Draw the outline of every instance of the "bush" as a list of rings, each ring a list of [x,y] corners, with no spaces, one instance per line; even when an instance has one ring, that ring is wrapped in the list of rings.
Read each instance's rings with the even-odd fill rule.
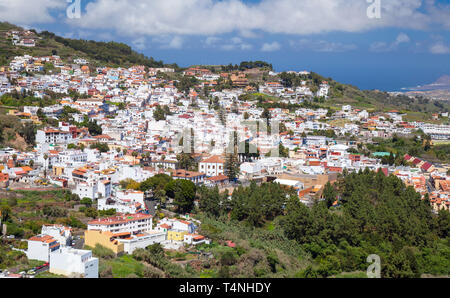
[[[43,209],[43,214],[48,217],[65,217],[68,215],[68,211],[65,209],[55,206],[45,206]]]
[[[94,219],[98,217],[98,213],[96,209],[94,208],[86,208],[84,212],[85,216],[88,217],[92,218]]]
[[[109,266],[108,267],[99,273],[99,277],[102,278],[113,278],[112,268],[113,267]]]
[[[221,256],[220,263],[225,266],[230,266],[236,264],[237,261],[235,257],[234,253],[230,252],[226,252]]]
[[[149,267],[145,267],[143,273],[143,277],[146,278],[163,278],[164,276],[164,274],[159,270],[155,268]]]
[[[92,200],[89,198],[86,197],[84,198],[80,201],[80,203],[85,205],[86,207],[90,207],[92,204]]]
[[[20,228],[14,223],[6,223],[7,227],[7,234],[9,235],[13,235],[17,238],[22,238],[24,235],[24,230]]]
[[[112,259],[117,256],[116,255],[112,250],[103,246],[99,244],[96,244],[95,248],[92,251],[94,255],[100,258],[105,259]]]

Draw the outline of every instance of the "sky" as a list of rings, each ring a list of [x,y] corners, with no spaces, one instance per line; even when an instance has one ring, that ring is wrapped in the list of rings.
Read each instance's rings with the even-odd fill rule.
[[[32,0],[0,0],[0,20],[40,31],[47,30],[68,38],[77,38],[101,41],[114,41],[127,43],[137,51],[168,63],[175,63],[184,67],[196,64],[237,64],[243,61],[263,60],[273,64],[275,71],[302,70],[313,71],[327,77],[365,89],[374,89],[393,91],[433,82],[443,75],[450,75],[450,0]]]

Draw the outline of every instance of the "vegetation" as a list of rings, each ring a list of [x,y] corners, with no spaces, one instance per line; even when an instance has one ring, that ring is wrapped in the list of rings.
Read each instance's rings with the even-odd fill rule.
[[[40,233],[42,225],[47,224],[61,224],[69,226],[75,229],[80,228],[86,228],[82,221],[86,217],[81,213],[73,211],[70,209],[81,200],[78,197],[65,190],[59,190],[57,191],[14,191],[0,197],[0,208],[2,215],[2,223],[7,224],[7,235],[13,235],[17,238],[28,238]]]
[[[156,121],[166,120],[167,115],[171,115],[171,114],[170,110],[168,106],[164,106],[162,107],[159,105],[157,105],[154,112],[153,111],[153,116]]]
[[[416,157],[421,157],[429,161],[434,161],[443,162],[450,161],[450,145],[447,144],[432,146],[430,138],[422,132],[420,131],[409,137],[402,137],[395,135],[389,139],[383,139],[375,138],[373,144],[366,144],[367,150],[363,150],[362,152],[367,155],[376,152],[391,152],[395,157],[389,157],[388,159],[384,159],[384,163],[400,165],[404,164],[403,157],[406,154]]]
[[[165,255],[164,251],[159,243],[149,246],[145,249],[136,249],[133,253],[133,258],[138,261],[145,262],[148,267],[145,272],[146,278],[158,278],[162,277],[177,278],[185,278],[194,276],[195,273],[190,270],[188,271],[189,267],[184,268],[177,264],[170,262]]]
[[[90,146],[91,149],[98,149],[101,153],[105,153],[109,151],[110,150],[108,144],[104,143],[95,143]]]
[[[200,209],[210,220],[202,220],[202,232],[216,240],[221,240],[226,235],[233,240],[251,239],[251,235],[266,232],[267,223],[272,222],[270,230],[278,232],[277,236],[288,238],[279,242],[280,248],[289,243],[289,251],[293,251],[304,260],[303,266],[295,266],[299,270],[291,276],[304,277],[325,277],[332,276],[345,272],[365,271],[367,267],[366,257],[371,254],[377,254],[382,258],[382,277],[418,277],[423,274],[448,275],[449,249],[448,233],[450,224],[450,217],[447,212],[441,212],[437,215],[432,214],[430,204],[410,187],[406,187],[401,180],[394,176],[387,177],[381,172],[375,173],[367,170],[359,173],[347,174],[333,186],[327,184],[324,194],[324,200],[319,201],[309,208],[301,203],[292,192],[280,188],[273,184],[263,184],[260,188],[254,185],[236,190],[229,201],[216,190],[201,190]],[[236,227],[221,231],[219,222],[229,227]],[[260,247],[267,249],[270,242],[263,242]],[[332,203],[337,199],[339,203],[336,208]],[[229,213],[230,217],[224,216]]]
[[[81,52],[91,60],[97,61],[100,63],[105,63],[112,66],[124,66],[143,65],[149,67],[163,67],[164,63],[161,61],[156,61],[151,57],[149,58],[132,50],[128,45],[122,43],[112,42],[99,42],[91,40],[78,40],[59,37],[54,34],[47,31],[43,31],[39,35],[48,41],[53,41],[60,45],[71,49],[77,52]],[[171,65],[176,67],[176,65]]]
[[[34,106],[45,107],[53,105],[57,103],[56,101],[49,96],[44,96],[43,98],[35,97],[33,92],[31,91],[18,92],[15,90],[10,93],[3,94],[0,98],[0,104],[6,106],[13,107]]]
[[[23,150],[24,150],[28,147],[31,147],[35,145],[35,140],[36,126],[31,123],[27,123],[23,124],[18,117],[10,115],[0,115],[0,146],[4,147],[8,147],[8,146]]]
[[[174,199],[174,204],[177,208],[178,213],[188,213],[192,210],[194,206],[194,202],[196,194],[196,187],[194,183],[188,180],[177,179],[169,182],[165,187],[165,191],[168,197]]]

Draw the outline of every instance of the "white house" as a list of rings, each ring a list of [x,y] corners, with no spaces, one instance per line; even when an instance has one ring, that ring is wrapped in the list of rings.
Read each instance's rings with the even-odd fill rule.
[[[70,228],[60,225],[54,224],[56,225],[43,225],[42,227],[41,234],[50,236],[57,240],[60,244],[62,246],[71,246],[72,242],[72,237],[71,228]]]
[[[162,231],[173,230],[182,231],[190,233],[194,233],[197,228],[193,223],[188,221],[177,219],[172,219],[164,218],[158,222],[157,229]]]
[[[199,171],[206,174],[209,177],[218,176],[224,173],[224,167],[225,161],[219,156],[215,155],[203,160],[199,163]]]
[[[73,193],[78,195],[81,198],[89,198],[92,200],[98,198],[98,184],[94,182],[79,182],[81,183],[77,183],[76,188],[73,192]]]
[[[210,240],[208,239],[204,236],[197,234],[185,234],[184,237],[184,243],[191,245],[197,245],[205,243],[206,244],[210,244]]]
[[[58,129],[48,128],[44,130],[38,130],[36,136],[36,142],[39,144],[67,144],[71,143],[73,139],[72,137],[72,133],[67,131],[62,131]]]
[[[50,267],[49,269],[50,273],[72,277],[98,278],[98,268],[99,262],[98,258],[93,257],[91,251],[87,250],[80,250],[68,247],[64,247],[54,251],[50,255]]]
[[[60,244],[58,243],[56,239],[51,236],[47,235],[38,235],[28,239],[28,249],[26,253],[28,259],[49,262],[50,253],[60,248]]]

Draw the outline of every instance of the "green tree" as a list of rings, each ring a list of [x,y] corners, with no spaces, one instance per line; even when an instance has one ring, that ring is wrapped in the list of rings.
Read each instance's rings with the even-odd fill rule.
[[[217,186],[211,189],[211,188],[204,187],[204,186],[200,188],[199,193],[200,196],[199,205],[200,210],[212,216],[216,217],[220,215],[221,213],[222,208],[221,203],[221,197],[219,192],[219,188]]]
[[[165,190],[168,196],[174,199],[174,204],[178,209],[179,213],[189,213],[193,209],[194,205],[194,201],[196,193],[196,187],[194,183],[190,181],[186,180],[176,179],[178,180],[173,180],[166,185]]]
[[[332,185],[329,182],[325,185],[323,193],[323,197],[325,200],[328,208],[330,208],[336,200],[337,198],[337,192]]]
[[[79,202],[82,204],[86,206],[86,207],[90,207],[92,204],[93,203],[91,199],[86,197],[84,198]]]

